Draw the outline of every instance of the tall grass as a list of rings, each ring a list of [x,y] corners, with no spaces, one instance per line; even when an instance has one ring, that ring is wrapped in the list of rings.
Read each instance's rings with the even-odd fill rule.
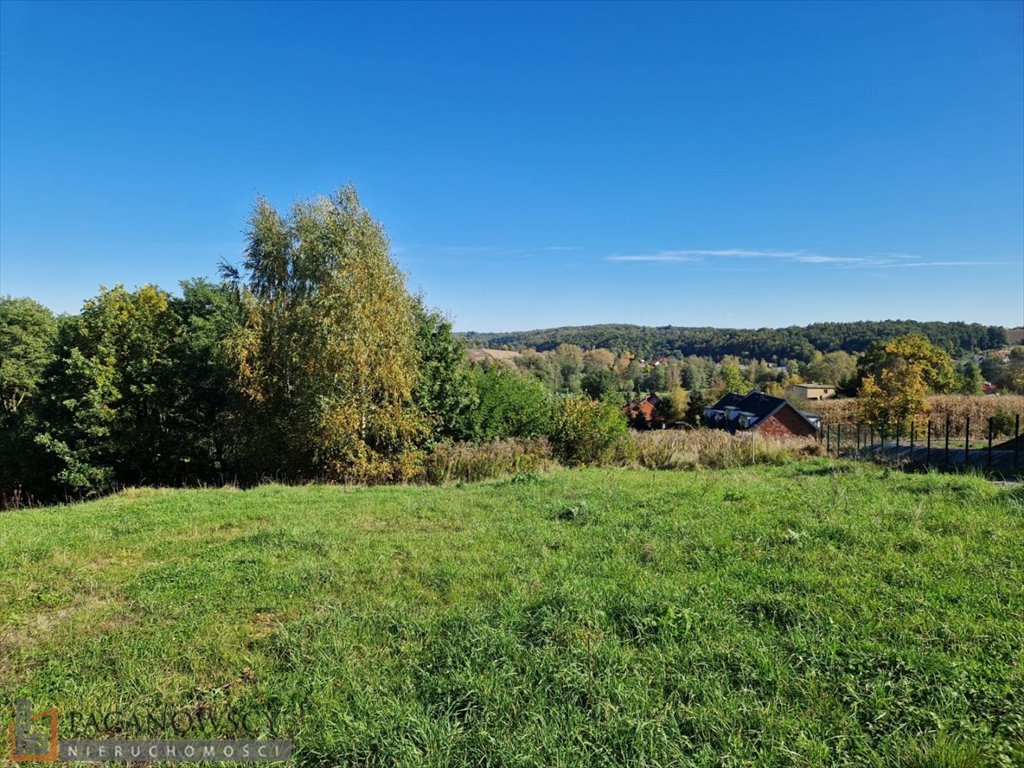
[[[780,464],[802,457],[824,455],[824,450],[816,438],[772,438],[751,433],[731,435],[723,430],[664,430],[633,433],[631,443],[632,455],[620,456],[620,464],[633,464],[652,469],[726,468],[755,464]]]
[[[762,464],[781,464],[805,457],[824,455],[824,449],[815,438],[772,438],[753,434],[731,435],[723,430],[686,430],[632,431],[621,437],[614,449],[597,461],[588,462],[590,466],[630,466],[654,469],[713,469]],[[509,439],[480,444],[444,442],[438,445],[425,458],[419,480],[432,484],[473,481],[511,476],[525,472],[547,471],[559,467],[547,440],[541,439]]]
[[[432,484],[441,484],[451,482],[469,482],[553,468],[558,464],[553,460],[551,448],[546,438],[530,439],[508,439],[479,444],[448,442],[439,443],[423,460],[421,479]]]

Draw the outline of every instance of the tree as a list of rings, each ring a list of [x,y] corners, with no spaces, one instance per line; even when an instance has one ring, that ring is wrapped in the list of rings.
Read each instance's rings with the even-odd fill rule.
[[[744,393],[749,389],[749,383],[744,377],[738,366],[734,363],[722,365],[717,374],[713,382],[712,387],[718,395],[728,392]]]
[[[79,317],[62,330],[56,360],[47,373],[47,384],[41,393],[45,400],[40,407],[40,427],[36,440],[57,463],[55,481],[74,494],[92,495],[110,490],[114,483],[173,483],[180,479],[179,429],[181,413],[174,384],[176,349],[181,337],[181,323],[171,307],[169,295],[152,285],[130,292],[120,285],[86,301]]]
[[[860,415],[866,422],[879,428],[894,431],[907,423],[912,418],[927,411],[927,396],[929,392],[946,392],[951,388],[954,380],[952,363],[948,353],[934,346],[926,338],[911,335],[873,344],[860,360],[861,383],[858,394]]]
[[[977,363],[973,360],[968,360],[961,365],[957,373],[957,378],[956,391],[961,394],[970,395],[981,395],[983,392],[983,380],[981,372]]]
[[[551,394],[544,385],[531,377],[495,366],[486,369],[474,368],[475,386],[479,405],[470,414],[470,432],[476,441],[487,441],[512,437],[538,437],[547,433],[551,419]]]
[[[697,359],[691,357],[682,368],[681,377],[681,384],[683,388],[691,391],[703,389],[706,385],[705,368]]]
[[[617,382],[615,374],[611,370],[606,368],[587,371],[582,377],[581,386],[583,391],[592,398],[596,400],[603,400],[611,393],[616,392],[616,386]]]
[[[689,393],[680,387],[676,387],[670,391],[663,401],[667,424],[671,425],[685,420],[689,406]]]
[[[584,369],[587,372],[603,370],[610,370],[614,364],[616,359],[615,354],[607,349],[598,348],[588,350],[583,353]]]
[[[581,381],[580,376],[583,369],[583,352],[581,348],[572,344],[561,344],[552,352],[559,372],[559,391],[568,393],[579,392]]]
[[[540,382],[552,392],[559,391],[562,381],[562,373],[556,360],[552,355],[538,352],[528,349],[514,359],[517,368],[531,376]]]
[[[842,382],[855,376],[857,369],[857,361],[855,357],[843,351],[824,353],[816,352],[812,360],[803,368],[802,374],[807,381],[816,383],[838,385]]]
[[[36,409],[40,388],[44,382],[44,373],[54,358],[58,323],[48,309],[32,300],[0,297],[0,498],[27,493],[37,498],[48,489],[53,471],[48,457],[34,441],[38,429]]]
[[[1020,394],[1024,394],[1024,346],[1014,346],[1010,350],[1002,380],[1007,388],[1011,391]]]
[[[345,185],[335,196],[297,202],[284,218],[264,199],[259,199],[250,221],[242,275],[232,273],[244,288],[245,323],[230,345],[240,370],[240,384],[254,413],[252,442],[261,465],[295,476],[326,476],[333,479],[370,480],[400,479],[412,473],[412,450],[424,431],[412,399],[418,371],[415,305],[406,289],[404,278],[391,257],[386,233],[361,205],[355,187]]]
[[[883,372],[887,370],[897,372],[904,371],[920,377],[925,387],[933,393],[939,394],[950,391],[954,383],[954,373],[952,361],[947,352],[935,346],[921,335],[907,335],[872,344],[858,362],[858,373],[861,380],[868,376],[874,376],[877,384]]]
[[[227,477],[245,469],[238,461],[239,448],[237,436],[244,431],[244,404],[236,383],[236,369],[228,347],[228,340],[237,332],[243,317],[239,292],[227,283],[215,284],[203,279],[181,281],[182,298],[171,298],[170,304],[182,328],[175,359],[175,372],[172,383],[176,392],[178,453],[182,459],[181,474],[190,481],[223,482]]]
[[[469,368],[464,345],[452,335],[452,323],[439,312],[429,310],[424,306],[421,298],[417,297],[414,306],[417,330],[416,343],[420,367],[420,375],[413,393],[413,401],[430,426],[430,441],[444,439],[463,440],[472,438],[472,411],[479,406],[479,396],[472,373]]]
[[[15,299],[10,297],[0,297],[0,417],[12,417],[37,392],[45,368],[55,356],[53,347],[57,331],[57,324],[51,312],[44,306],[28,298]]]

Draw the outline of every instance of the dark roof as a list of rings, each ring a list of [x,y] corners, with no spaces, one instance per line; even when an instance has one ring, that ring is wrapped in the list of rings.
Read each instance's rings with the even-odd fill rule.
[[[737,393],[729,392],[710,408],[714,410],[722,410],[728,407],[734,407],[745,398]]]
[[[753,414],[760,420],[769,416],[787,403],[785,399],[767,395],[761,392],[754,390],[740,400],[735,406],[742,412]]]
[[[758,425],[770,416],[788,405],[799,416],[806,421],[813,428],[817,429],[811,421],[802,413],[790,405],[787,400],[765,394],[756,390],[753,390],[745,396],[730,392],[721,398],[712,408],[716,410],[721,410],[727,407],[734,407],[741,412],[755,416]]]

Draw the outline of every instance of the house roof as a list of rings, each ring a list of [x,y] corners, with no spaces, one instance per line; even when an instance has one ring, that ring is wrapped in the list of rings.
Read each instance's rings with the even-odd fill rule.
[[[780,410],[788,406],[814,429],[818,429],[805,415],[789,404],[787,400],[765,394],[756,390],[753,390],[744,397],[736,393],[728,393],[719,400],[712,408],[718,411],[732,406],[743,413],[749,414],[755,417],[758,423],[763,421]]]
[[[712,410],[723,410],[729,407],[735,407],[744,399],[743,396],[733,392],[729,392],[711,407]]]

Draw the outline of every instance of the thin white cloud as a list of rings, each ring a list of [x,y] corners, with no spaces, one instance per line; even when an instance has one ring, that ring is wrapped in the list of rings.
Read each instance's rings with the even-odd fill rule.
[[[1008,262],[992,261],[918,261],[923,257],[913,254],[886,252],[867,257],[826,255],[800,250],[732,249],[695,249],[665,250],[649,253],[607,256],[604,260],[615,262],[684,262],[701,261],[707,258],[782,260],[795,263],[818,265],[835,265],[848,268],[883,268],[940,267],[971,267],[1004,265]]]
[[[629,255],[615,255],[606,257],[606,261],[627,262],[690,262],[703,260],[699,257],[695,256],[687,256],[680,252],[660,252],[662,253]]]
[[[911,260],[923,258],[921,256],[914,254],[910,254],[899,252],[882,252],[878,254],[880,257],[892,259]]]
[[[969,267],[1006,265],[1009,262],[993,261],[939,261],[935,262],[920,262],[877,265],[884,268],[903,268],[926,267]]]

